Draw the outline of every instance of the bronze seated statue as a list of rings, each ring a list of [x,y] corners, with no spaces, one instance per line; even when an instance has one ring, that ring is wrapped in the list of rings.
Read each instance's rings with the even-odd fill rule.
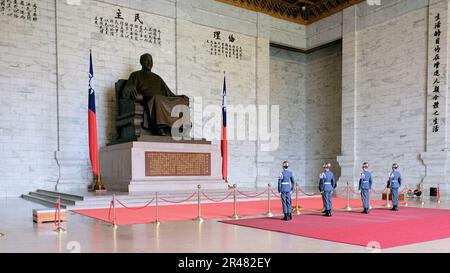
[[[190,120],[190,116],[184,117],[183,115],[190,115],[188,111],[183,112],[177,117],[172,117],[171,113],[175,106],[180,105],[189,107],[189,98],[184,95],[175,95],[167,86],[161,77],[151,71],[153,64],[152,56],[149,54],[143,54],[140,59],[143,70],[132,72],[128,80],[121,79],[116,83],[115,87],[117,106],[116,128],[118,137],[114,143],[119,143],[132,141],[136,141],[142,135],[172,136],[172,128],[182,135],[185,136],[189,135],[191,125]],[[174,129],[176,121],[183,117],[189,121]]]

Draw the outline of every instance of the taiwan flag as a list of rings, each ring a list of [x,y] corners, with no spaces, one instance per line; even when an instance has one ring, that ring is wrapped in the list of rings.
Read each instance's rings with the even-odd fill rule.
[[[227,117],[226,96],[226,79],[224,75],[223,91],[222,112],[222,130],[221,143],[222,165],[222,175],[225,182],[228,182],[227,177],[228,179],[227,165],[228,161],[227,136]]]
[[[88,111],[88,119],[89,141],[89,154],[93,173],[97,178],[99,175],[99,168],[98,151],[97,128],[96,119],[95,96],[95,91],[93,87],[93,81],[94,73],[93,68],[92,55],[90,51],[90,56],[89,79],[89,85],[88,90],[89,94]]]

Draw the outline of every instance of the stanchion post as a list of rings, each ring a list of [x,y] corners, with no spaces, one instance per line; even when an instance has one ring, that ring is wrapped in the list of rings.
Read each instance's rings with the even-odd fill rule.
[[[197,189],[198,203],[198,215],[194,220],[200,223],[204,222],[203,221],[203,219],[201,215],[201,194],[200,189],[201,191],[201,185],[198,185],[197,187],[198,191]]]
[[[298,187],[299,189],[298,181],[295,186],[296,186],[295,191],[296,204],[292,211],[292,213],[296,215],[300,215],[301,213],[301,207],[299,206],[298,191]]]
[[[155,210],[156,218],[154,222],[156,225],[160,225],[159,216],[158,198],[158,192],[156,192],[155,195]]]
[[[65,231],[66,230],[61,227],[61,222],[60,205],[61,199],[62,198],[58,197],[56,203],[57,222],[57,228],[53,231],[60,233]]]
[[[438,184],[437,189],[437,204],[439,205],[441,202],[440,188],[440,184]]]
[[[113,194],[112,201],[113,216],[113,220],[112,227],[115,229],[117,229],[118,225],[117,227],[116,220],[116,201],[115,194]]]
[[[273,215],[271,211],[271,185],[269,182],[267,191],[268,193],[268,210],[266,214],[264,215],[267,217],[272,217]]]
[[[5,235],[2,233],[0,233],[0,237],[3,237]]]
[[[405,186],[406,192],[405,196],[404,194],[405,202],[404,206],[406,207],[410,206],[408,204],[408,185]]]
[[[350,191],[349,184],[348,181],[346,185],[347,189],[346,190],[347,194],[347,198],[345,210],[347,211],[351,211],[353,209],[350,206],[350,197],[349,199]]]
[[[390,195],[390,190],[391,189],[387,188],[386,195],[386,202],[385,206],[386,208],[390,208],[391,206],[389,201]]]
[[[237,194],[236,196],[237,185],[235,184],[234,183],[232,187],[233,189],[233,214],[230,218],[234,220],[236,220],[240,218],[237,212]]]

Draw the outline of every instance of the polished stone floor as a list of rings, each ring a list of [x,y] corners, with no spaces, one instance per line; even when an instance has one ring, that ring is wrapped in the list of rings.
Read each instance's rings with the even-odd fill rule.
[[[211,252],[215,253],[232,252],[320,252],[381,252],[369,248],[313,239],[220,223],[216,220],[207,220],[200,224],[194,221],[176,222],[163,223],[158,226],[154,224],[144,224],[128,226],[121,226],[115,231],[108,223],[75,214],[69,212],[69,222],[62,224],[67,231],[60,234],[53,231],[54,227],[53,223],[41,224],[35,224],[32,220],[32,209],[43,207],[37,204],[17,198],[2,198],[0,202],[0,232],[5,234],[0,240],[0,252],[166,252]],[[450,238],[440,240],[381,250],[383,252],[450,252]],[[424,197],[425,207],[437,207],[436,199],[428,197]],[[450,196],[443,196],[440,208],[445,209],[450,209]],[[421,206],[420,202],[414,203],[410,206]]]

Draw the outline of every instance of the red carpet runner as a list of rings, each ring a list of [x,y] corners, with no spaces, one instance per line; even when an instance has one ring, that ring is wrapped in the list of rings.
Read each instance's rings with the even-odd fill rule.
[[[116,224],[121,225],[140,224],[149,223],[155,220],[155,207],[151,206],[140,209],[131,208],[133,209],[119,208],[119,205],[116,209]],[[171,205],[159,206],[159,220],[162,222],[191,220],[197,216],[197,204],[187,204],[185,205]],[[211,219],[216,218],[221,219],[225,219],[232,215],[233,211],[233,202],[225,202],[223,203],[216,203],[202,204],[202,217],[206,219]],[[238,213],[241,216],[256,216],[261,215],[267,212],[267,200],[262,201],[246,201],[237,203]],[[86,210],[72,210],[76,213],[105,221],[111,222],[111,217],[109,209],[88,209]],[[299,200],[300,206],[307,210],[322,210],[322,198],[305,198]],[[274,214],[282,214],[281,200],[273,199],[271,203],[271,209]],[[338,198],[333,198],[333,203],[336,208],[344,208],[346,205],[346,199]],[[351,207],[361,207],[363,203],[358,199],[350,199]],[[371,200],[373,206],[385,204],[385,201],[377,200]],[[292,203],[295,205],[295,198]]]
[[[356,245],[366,246],[370,243],[377,242],[373,245],[379,245],[380,248],[387,248],[441,239],[450,237],[450,210],[429,209],[406,207],[401,207],[399,212],[393,212],[387,209],[373,209],[369,215],[362,214],[358,211],[346,212],[342,211],[334,213],[333,217],[324,217],[319,214],[305,214],[298,216],[294,216],[292,221],[288,222],[282,221],[276,218],[268,218],[246,219],[231,221],[223,221],[223,222],[237,225],[290,234],[312,238]]]

